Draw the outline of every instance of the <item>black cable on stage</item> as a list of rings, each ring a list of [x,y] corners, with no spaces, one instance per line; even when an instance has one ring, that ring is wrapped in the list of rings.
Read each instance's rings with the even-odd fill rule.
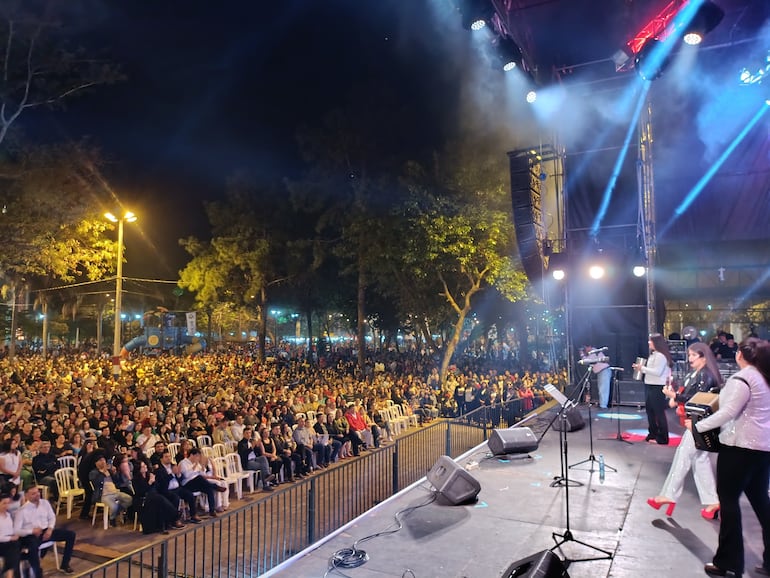
[[[352,547],[341,549],[335,552],[329,560],[329,566],[326,571],[323,578],[326,578],[331,572],[335,572],[343,577],[348,578],[346,574],[342,573],[339,569],[353,569],[362,566],[369,558],[368,554],[363,550],[358,549],[358,545],[375,538],[396,533],[404,527],[401,521],[401,516],[406,515],[418,509],[431,504],[437,499],[437,493],[433,492],[429,500],[421,504],[403,509],[395,514],[395,522],[382,531],[367,536],[360,539],[353,543]],[[406,577],[408,572],[414,578],[415,578],[414,572],[408,568],[401,576]],[[396,524],[395,529],[387,529]]]

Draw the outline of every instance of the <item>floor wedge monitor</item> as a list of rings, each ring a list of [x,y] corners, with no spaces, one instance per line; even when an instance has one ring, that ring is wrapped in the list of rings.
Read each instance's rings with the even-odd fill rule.
[[[538,440],[530,428],[526,427],[517,427],[509,429],[497,429],[493,430],[488,441],[488,447],[493,455],[500,455],[518,453],[527,453],[536,450],[539,444]]]
[[[459,505],[475,499],[481,488],[479,482],[464,469],[447,456],[440,456],[426,476],[428,480],[442,497],[452,505]]]

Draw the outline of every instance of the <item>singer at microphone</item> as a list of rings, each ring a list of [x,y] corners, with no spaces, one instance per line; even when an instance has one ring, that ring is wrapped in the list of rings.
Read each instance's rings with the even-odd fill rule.
[[[608,362],[610,358],[603,354],[608,351],[608,347],[596,348],[590,345],[585,345],[582,350],[582,354],[581,359],[578,363],[582,365],[589,365],[597,380],[597,389],[599,397],[599,404],[600,408],[604,409],[608,408],[610,393],[611,370]]]

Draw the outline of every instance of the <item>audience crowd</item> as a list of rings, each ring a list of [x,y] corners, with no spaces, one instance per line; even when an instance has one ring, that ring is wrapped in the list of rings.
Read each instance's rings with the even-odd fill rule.
[[[227,484],[195,442],[202,436],[229,447],[238,458],[242,469],[256,471],[263,490],[270,492],[274,486],[310,475],[316,470],[393,440],[386,407],[398,404],[406,415],[416,415],[421,424],[441,416],[451,417],[520,398],[523,412],[532,408],[547,382],[564,386],[567,374],[517,370],[509,359],[505,368],[492,361],[474,358],[451,368],[442,387],[435,357],[413,354],[373,355],[360,370],[351,351],[336,352],[317,360],[287,349],[263,364],[247,348],[190,357],[135,357],[124,360],[120,376],[113,376],[109,357],[59,351],[46,359],[34,356],[0,359],[0,411],[0,478],[3,494],[20,506],[26,489],[47,488],[48,497],[57,500],[56,470],[61,466],[59,457],[76,457],[77,475],[86,494],[81,517],[89,518],[95,501],[107,504],[111,523],[137,512],[147,533],[183,527],[184,522],[199,523],[199,505],[212,517],[227,507]]]

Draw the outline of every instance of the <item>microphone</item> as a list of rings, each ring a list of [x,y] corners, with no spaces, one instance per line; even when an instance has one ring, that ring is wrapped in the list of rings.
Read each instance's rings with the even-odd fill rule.
[[[580,365],[592,365],[600,362],[600,360],[598,359],[592,359],[594,360],[586,359],[580,359],[577,363]]]
[[[587,355],[594,355],[600,353],[607,352],[609,348],[605,346],[605,347],[600,348],[592,350],[587,353]]]
[[[624,371],[625,369],[626,368],[620,367],[615,367],[611,366],[610,369],[614,371]]]

